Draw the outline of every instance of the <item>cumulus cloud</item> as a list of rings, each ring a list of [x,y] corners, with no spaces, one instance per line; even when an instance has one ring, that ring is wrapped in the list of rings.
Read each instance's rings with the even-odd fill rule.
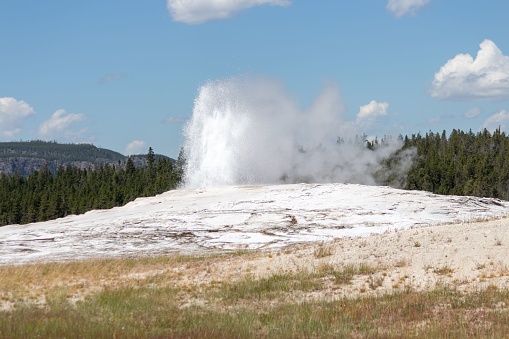
[[[144,153],[147,149],[146,143],[143,141],[138,140],[134,140],[125,146],[125,153],[128,155],[136,154],[140,154]]]
[[[389,105],[387,102],[383,102],[379,103],[373,100],[368,104],[360,107],[359,111],[357,115],[357,123],[364,123],[373,121],[380,117],[386,116]]]
[[[472,119],[478,116],[481,112],[482,111],[481,108],[477,107],[474,107],[468,110],[468,111],[464,113],[464,117],[468,119]]]
[[[2,97],[0,100],[0,137],[7,138],[11,138],[17,133],[21,132],[21,128],[26,119],[36,114],[35,113],[32,107],[24,101],[20,100],[10,97]]]
[[[486,39],[480,44],[480,48],[475,59],[469,54],[458,54],[454,58],[449,60],[435,75],[432,85],[431,94],[434,98],[441,99],[463,100],[486,99],[505,99],[509,98],[509,57],[502,54],[500,50],[493,41]]]
[[[217,20],[226,19],[245,9],[260,5],[271,5],[286,6],[290,4],[291,0],[167,0],[167,6],[174,20],[190,24],[198,24],[213,20]]]
[[[393,13],[397,17],[401,17],[407,15],[415,15],[418,10],[425,6],[429,4],[430,0],[389,0],[387,5],[387,9]]]
[[[482,129],[486,129],[492,132],[499,128],[506,131],[509,126],[509,114],[506,110],[502,110],[502,111],[495,113],[485,120],[482,126]]]
[[[86,118],[84,114],[67,113],[64,109],[59,109],[52,114],[50,118],[42,123],[39,127],[39,134],[43,137],[63,141],[83,141],[81,139],[86,130],[77,128],[75,123],[83,121]]]

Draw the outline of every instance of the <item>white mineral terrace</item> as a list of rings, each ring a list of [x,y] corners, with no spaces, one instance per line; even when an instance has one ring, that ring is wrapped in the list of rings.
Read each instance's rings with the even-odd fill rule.
[[[329,240],[339,237],[354,237],[420,226],[467,222],[509,214],[509,202],[494,199],[452,196],[441,196],[419,191],[404,191],[390,188],[349,184],[296,184],[292,185],[223,187],[192,190],[174,190],[155,197],[137,199],[125,206],[106,210],[95,210],[79,216],[70,216],[55,220],[25,225],[13,225],[0,227],[0,264],[17,264],[41,261],[55,261],[124,256],[151,255],[171,253],[194,253],[240,249],[253,249],[281,247],[297,243]]]

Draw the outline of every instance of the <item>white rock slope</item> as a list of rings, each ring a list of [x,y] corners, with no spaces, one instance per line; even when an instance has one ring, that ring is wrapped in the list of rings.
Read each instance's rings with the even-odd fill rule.
[[[204,251],[246,248],[253,249],[279,247],[299,242],[321,241],[339,237],[359,236],[418,226],[458,222],[467,222],[509,214],[509,203],[495,199],[451,196],[440,196],[425,192],[396,190],[391,188],[345,184],[298,184],[294,185],[226,187],[194,190],[183,190],[171,191],[155,197],[138,199],[122,207],[92,211],[80,216],[72,216],[52,221],[23,225],[0,226],[0,264],[17,264],[38,261],[54,261],[82,259],[96,257],[128,256],[177,252],[186,253]]]

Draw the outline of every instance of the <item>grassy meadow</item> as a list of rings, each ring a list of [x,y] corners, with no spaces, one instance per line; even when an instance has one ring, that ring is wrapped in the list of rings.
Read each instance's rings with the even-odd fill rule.
[[[509,291],[492,285],[475,291],[465,292],[447,284],[425,291],[414,290],[403,278],[388,283],[387,268],[363,263],[340,266],[322,261],[331,253],[327,247],[319,246],[314,251],[314,257],[322,263],[311,269],[280,271],[259,276],[253,272],[228,272],[228,265],[231,260],[249,261],[256,257],[273,255],[259,252],[244,252],[196,257],[175,255],[149,258],[96,260],[0,267],[0,338],[135,338],[139,337],[156,338],[250,338],[269,337],[276,338],[343,337],[430,337],[439,338],[462,337],[485,337],[504,338],[509,332]],[[352,285],[356,281],[362,282],[356,294],[339,296],[335,293]],[[381,285],[391,283],[394,288],[390,293],[376,293]],[[442,267],[436,274],[448,274]],[[214,274],[222,269],[224,274]]]

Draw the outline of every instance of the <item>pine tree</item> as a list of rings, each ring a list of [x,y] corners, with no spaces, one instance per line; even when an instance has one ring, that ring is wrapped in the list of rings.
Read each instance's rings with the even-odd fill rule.
[[[152,147],[149,147],[147,157],[147,165],[149,172],[152,172],[153,170],[155,159],[155,155],[153,150]]]

